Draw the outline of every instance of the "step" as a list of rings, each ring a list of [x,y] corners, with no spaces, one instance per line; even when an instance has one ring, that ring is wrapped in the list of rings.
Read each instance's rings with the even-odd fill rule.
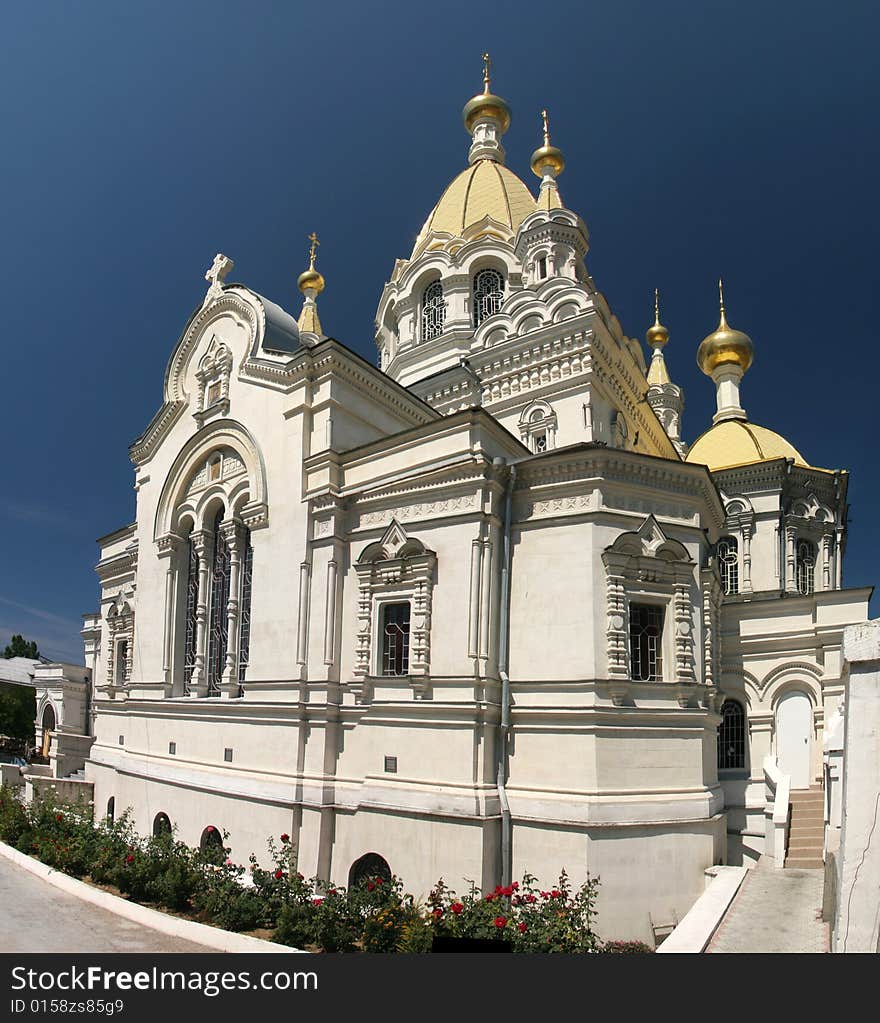
[[[824,840],[824,828],[811,828],[807,829],[789,829],[789,841],[808,841],[814,843],[822,844]]]
[[[820,869],[824,867],[823,861],[820,856],[816,858],[810,857],[788,857],[784,862],[784,868],[816,869]]]
[[[788,856],[817,856],[821,858],[823,850],[823,845],[814,843],[799,843],[797,844],[789,844],[787,852]]]

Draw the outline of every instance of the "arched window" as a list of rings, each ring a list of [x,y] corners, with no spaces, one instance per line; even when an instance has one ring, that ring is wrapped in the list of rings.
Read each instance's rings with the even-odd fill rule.
[[[442,283],[438,280],[428,285],[423,293],[421,317],[421,341],[429,341],[437,337],[442,333],[445,321],[446,305],[443,295]]]
[[[191,537],[188,543],[188,572],[186,589],[184,667],[183,691],[185,695],[189,695],[191,691],[191,681],[196,658],[197,620],[197,610],[199,583],[199,560],[197,548]]]
[[[375,853],[367,853],[353,863],[349,873],[349,889],[354,888],[366,881],[380,877],[385,882],[389,882],[393,876],[389,865],[383,857]]]
[[[171,835],[173,830],[170,819],[164,812],[160,812],[154,817],[152,833],[154,837],[160,837],[164,835]]]
[[[473,317],[474,327],[478,327],[486,318],[494,314],[500,309],[504,296],[504,279],[501,273],[495,270],[487,269],[479,271],[475,276],[473,284]]]
[[[737,700],[724,700],[721,710],[722,721],[718,727],[717,736],[717,765],[719,769],[745,769],[745,714],[742,706]]]
[[[226,857],[223,835],[216,827],[209,825],[203,832],[200,841],[200,849],[202,853],[209,862],[217,864],[221,864]]]
[[[106,819],[108,824],[113,824],[115,817],[115,797],[111,796],[107,802]]]
[[[213,525],[213,563],[211,575],[211,590],[207,671],[208,696],[219,695],[223,670],[225,665],[228,635],[228,619],[227,606],[229,594],[229,572],[230,560],[228,543],[220,527],[225,514],[225,510],[221,507],[216,514]]]
[[[796,548],[796,583],[798,592],[802,594],[809,594],[814,592],[816,554],[816,546],[808,540],[798,540]]]
[[[738,543],[736,538],[732,536],[724,536],[717,543],[717,554],[723,592],[729,594],[738,594]]]

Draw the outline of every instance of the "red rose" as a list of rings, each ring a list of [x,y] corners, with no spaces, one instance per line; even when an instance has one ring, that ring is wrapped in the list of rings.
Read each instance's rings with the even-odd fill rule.
[[[532,894],[528,894],[524,897],[526,902],[532,904],[536,902],[538,898]]]
[[[494,926],[499,929],[505,927],[507,923],[507,918],[503,916],[499,916],[494,919]]]
[[[372,892],[375,888],[375,884],[372,882],[368,882],[367,887],[367,891]]]
[[[277,879],[281,879],[284,875],[283,876],[283,872],[280,868],[275,871],[274,876]]]
[[[485,895],[485,901],[489,902],[494,901],[492,900],[496,897],[492,893]]]
[[[432,914],[435,919],[439,920],[443,915],[443,910],[439,908],[434,909]]]
[[[512,890],[518,890],[519,886],[518,882],[513,882],[511,886]]]
[[[281,842],[285,843],[289,842],[290,837],[289,835],[285,833],[280,836]]]
[[[206,829],[206,833],[210,833],[214,832],[215,828],[213,826],[208,826]]]
[[[381,876],[377,876],[375,880],[375,884],[380,886],[383,882],[383,880]]]
[[[527,925],[523,922],[518,923],[518,929],[520,933],[526,933],[527,929]]]
[[[540,895],[542,899],[546,899],[550,898],[550,893],[545,891],[541,891]]]
[[[319,906],[322,904],[323,900],[322,898],[313,898],[312,902],[314,906]]]
[[[504,890],[504,889],[499,885],[495,887],[494,892],[495,895],[499,895],[503,894]]]
[[[457,915],[463,911],[464,907],[463,903],[457,902],[453,902],[450,907],[451,912]]]
[[[562,897],[562,893],[559,890],[553,889],[550,894],[550,898],[557,899]]]
[[[63,820],[63,818],[62,814],[56,814],[55,820],[59,822]]]
[[[125,861],[128,865],[134,862],[134,857],[130,854],[126,856]]]

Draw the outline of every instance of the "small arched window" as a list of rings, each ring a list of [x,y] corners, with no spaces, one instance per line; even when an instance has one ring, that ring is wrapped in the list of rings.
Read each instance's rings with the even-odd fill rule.
[[[438,280],[428,285],[423,293],[421,317],[421,338],[423,342],[432,340],[442,334],[445,321],[446,305],[443,295],[442,283]]]
[[[115,797],[111,796],[108,801],[107,806],[106,817],[107,823],[112,825],[114,823],[115,815]]]
[[[724,536],[717,543],[717,554],[723,592],[729,594],[738,594],[738,543],[736,538],[732,536]]]
[[[170,836],[173,830],[170,819],[164,812],[160,812],[155,817],[153,823],[153,837],[160,837],[166,835]]]
[[[717,731],[717,765],[719,769],[745,769],[745,713],[741,704],[734,700],[725,700],[721,709],[721,715],[722,719]]]
[[[218,864],[222,863],[225,858],[226,854],[224,846],[224,838],[221,832],[216,827],[209,825],[203,832],[200,841],[200,850],[206,860],[211,863]]]
[[[392,873],[389,864],[381,855],[371,852],[361,857],[352,864],[349,874],[349,888],[354,888],[365,882],[380,878],[386,883],[391,881]]]
[[[490,269],[478,271],[474,278],[473,289],[473,315],[474,327],[478,327],[484,320],[495,313],[500,309],[504,296],[504,278],[500,272]]]
[[[816,546],[808,540],[798,540],[796,548],[796,583],[798,592],[802,594],[809,594],[814,593],[816,553]]]

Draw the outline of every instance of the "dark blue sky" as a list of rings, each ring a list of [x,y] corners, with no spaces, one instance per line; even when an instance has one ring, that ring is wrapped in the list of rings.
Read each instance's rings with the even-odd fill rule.
[[[880,580],[875,540],[880,493],[877,462],[878,185],[879,14],[869,3],[765,2],[445,3],[55,2],[6,5],[0,54],[2,270],[5,293],[1,419],[6,469],[0,489],[0,640],[21,631],[51,657],[80,659],[79,616],[98,607],[94,538],[134,519],[134,497],[127,449],[161,403],[164,366],[187,318],[204,293],[203,274],[218,250],[237,261],[233,276],[297,313],[296,276],[304,268],[308,231],[321,235],[320,267],[328,282],[320,303],[323,328],[372,360],[374,307],[396,256],[407,256],[426,215],[449,180],[466,165],[467,142],[460,107],[480,86],[480,53],[488,47],[496,64],[492,85],[514,108],[506,142],[509,165],[533,186],[527,158],[539,140],[539,110],[550,108],[554,140],[568,157],[560,191],[592,232],[588,267],[628,333],[642,337],[651,317],[653,287],[660,286],[671,374],[686,389],[685,434],[691,441],[707,426],[714,408],[713,386],[694,365],[697,343],[717,324],[716,278],[723,273],[730,322],[752,336],[757,356],[742,391],[751,420],[784,433],[813,464],[851,470],[851,524],[845,583],[855,587]]]

